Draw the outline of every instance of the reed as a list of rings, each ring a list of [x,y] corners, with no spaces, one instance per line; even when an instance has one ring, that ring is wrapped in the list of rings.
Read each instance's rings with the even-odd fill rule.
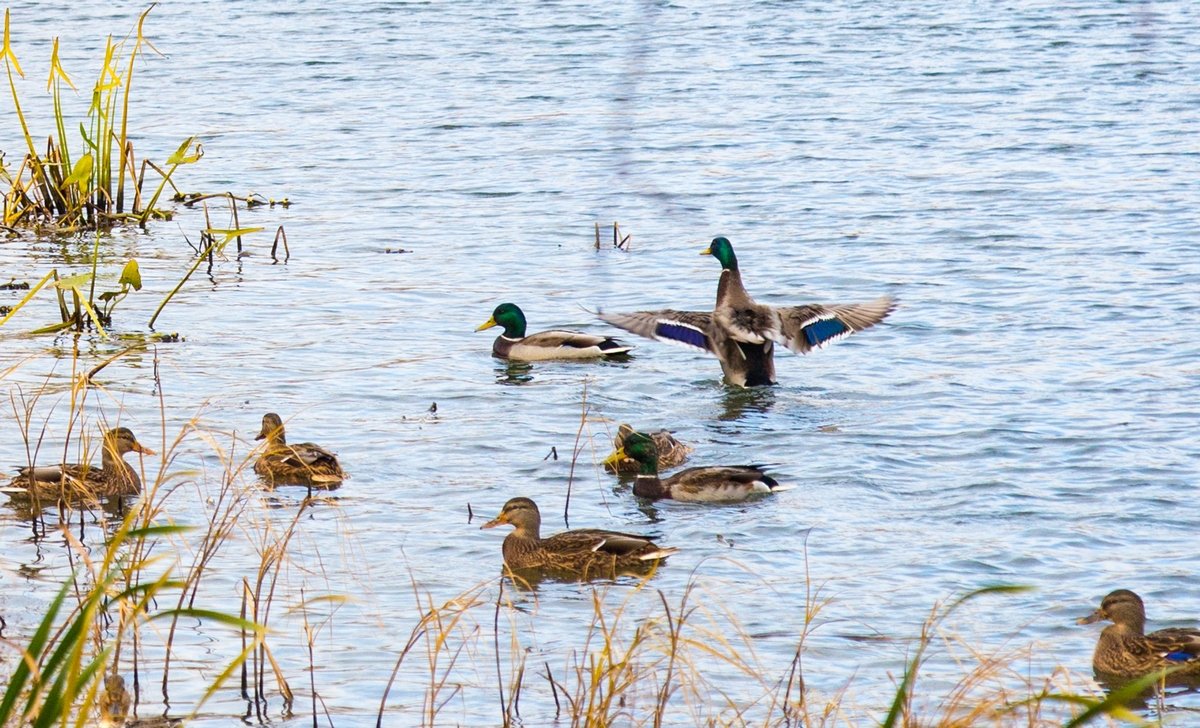
[[[18,89],[17,78],[25,76],[11,42],[11,16],[7,9],[0,57],[4,63],[14,111],[25,145],[24,156],[13,170],[0,154],[0,181],[5,187],[2,227],[13,232],[30,231],[37,235],[94,236],[88,271],[48,270],[17,304],[5,307],[0,318],[1,327],[46,287],[56,295],[60,320],[32,330],[37,334],[92,327],[104,338],[115,308],[131,292],[143,288],[137,259],[125,261],[113,284],[113,273],[100,270],[101,239],[116,225],[135,225],[145,228],[150,220],[169,219],[174,213],[159,205],[170,188],[171,199],[190,206],[202,202],[208,220],[207,199],[219,198],[229,202],[232,224],[221,228],[209,222],[201,233],[201,244],[195,261],[155,310],[147,325],[152,329],[162,311],[205,259],[210,266],[233,240],[241,254],[244,236],[262,229],[239,225],[238,202],[250,207],[291,203],[252,196],[183,194],[173,180],[181,167],[199,162],[204,151],[197,137],[187,137],[161,165],[145,159],[138,163],[130,133],[130,102],[134,86],[136,62],[156,50],[143,31],[153,5],[140,15],[133,30],[124,39],[108,41],[84,122],[67,120],[63,93],[76,87],[59,60],[58,39],[54,38],[47,88],[51,98],[54,132],[48,136],[44,153],[30,128]],[[149,171],[158,176],[153,189],[147,189]],[[281,227],[272,250],[273,259],[283,231]]]
[[[195,137],[186,138],[161,166],[144,163],[139,167],[129,129],[129,112],[137,60],[156,50],[144,34],[144,25],[153,5],[140,15],[132,32],[121,40],[108,40],[85,120],[76,124],[66,120],[63,101],[64,89],[77,89],[58,59],[59,40],[54,38],[47,85],[53,108],[54,132],[48,136],[44,151],[40,150],[26,117],[17,87],[17,77],[25,77],[12,45],[10,13],[6,8],[2,55],[15,114],[27,149],[19,164],[12,170],[0,160],[0,176],[8,188],[4,201],[3,224],[9,228],[66,234],[107,229],[117,224],[132,223],[144,226],[149,219],[169,219],[171,211],[155,206],[179,167],[199,161],[204,151]],[[148,200],[143,199],[147,167],[156,171],[160,177]]]
[[[761,638],[750,633],[724,597],[729,588],[768,588],[747,568],[733,581],[713,581],[707,560],[699,563],[680,593],[657,588],[655,578],[566,585],[568,590],[587,596],[587,618],[552,636],[556,646],[547,650],[540,635],[546,596],[562,592],[497,577],[447,597],[433,595],[410,570],[411,606],[394,606],[388,624],[410,623],[389,680],[381,682],[377,725],[459,723],[450,706],[461,703],[473,716],[486,704],[496,723],[574,725],[941,726],[1079,726],[1140,718],[1128,706],[1157,676],[1103,696],[1066,668],[1035,676],[1027,668],[1033,646],[984,649],[952,631],[948,618],[966,603],[1007,597],[1019,587],[988,587],[934,606],[914,637],[892,695],[857,695],[849,679],[829,695],[816,694],[806,678],[823,666],[806,652],[833,602],[829,584],[813,582],[805,548],[802,615],[793,610],[779,625],[795,630],[793,654],[781,662],[757,654]],[[181,678],[175,664],[178,627],[184,619],[241,637],[208,673],[200,695],[183,713],[194,715],[240,673],[248,717],[261,723],[276,720],[268,702],[279,699],[284,719],[304,708],[332,723],[344,706],[325,706],[316,654],[317,635],[334,623],[333,613],[314,623],[308,616],[320,606],[344,604],[346,596],[292,593],[283,578],[309,515],[322,501],[309,495],[289,510],[271,509],[246,481],[256,453],[231,434],[204,428],[197,415],[167,437],[165,396],[159,387],[161,457],[138,502],[110,522],[105,511],[58,504],[57,513],[33,513],[31,522],[45,521],[37,534],[61,533],[73,576],[55,590],[40,621],[18,637],[8,683],[0,696],[0,725],[36,725],[120,721],[142,707],[141,685],[158,678],[164,698],[184,680],[195,683],[196,670]],[[64,422],[75,440],[92,430],[110,395],[73,358],[71,386],[52,395],[51,381],[29,390],[13,386],[8,399],[31,460],[45,460],[43,439],[53,423]],[[241,580],[245,611],[241,615],[205,603],[203,585],[234,543],[248,543],[259,559]],[[203,487],[202,520],[189,526],[175,522],[171,504],[191,486]],[[217,456],[210,472],[179,470],[178,458],[198,442]],[[290,636],[303,647],[305,658],[290,663],[277,657],[273,644]],[[946,687],[946,659],[939,660],[937,682],[924,676],[938,653],[962,666],[956,681]],[[85,513],[106,536],[101,550],[84,546]],[[304,617],[296,635],[283,635],[278,617],[285,608]],[[406,693],[421,695],[410,704],[389,704],[389,694],[401,680]],[[580,423],[593,422],[585,403]],[[308,702],[294,693],[307,688]],[[221,606],[236,599],[225,593]]]
[[[45,726],[75,720],[86,723],[97,718],[120,723],[136,703],[143,669],[144,631],[152,624],[168,624],[162,671],[164,697],[170,672],[171,641],[177,622],[183,618],[253,636],[251,649],[265,642],[265,627],[247,619],[196,604],[196,591],[208,565],[230,536],[230,525],[246,502],[244,495],[232,499],[239,505],[224,508],[220,498],[193,562],[185,567],[180,558],[196,528],[174,523],[168,509],[172,494],[194,474],[171,468],[182,448],[199,429],[195,419],[185,424],[171,441],[165,437],[165,403],[160,400],[163,448],[155,476],[141,475],[145,486],[141,495],[128,509],[118,500],[117,520],[109,520],[112,505],[59,500],[51,513],[34,497],[26,514],[38,540],[56,532],[62,535],[73,576],[63,584],[28,640],[16,649],[20,659],[0,699],[0,724]],[[72,358],[72,384],[65,394],[68,443],[77,438],[82,441],[84,462],[96,455],[94,440],[81,435],[95,429],[87,413],[99,410],[101,426],[107,430],[103,406],[90,400],[109,397],[79,366],[78,356]],[[9,401],[31,463],[37,460],[52,414],[38,421],[49,383],[28,395],[15,386]],[[198,711],[252,651],[247,648],[218,670],[192,711]],[[97,554],[82,538],[89,517],[103,538],[103,549]],[[132,694],[125,681],[132,666]],[[71,525],[77,515],[80,534]],[[66,445],[61,460],[68,459]]]

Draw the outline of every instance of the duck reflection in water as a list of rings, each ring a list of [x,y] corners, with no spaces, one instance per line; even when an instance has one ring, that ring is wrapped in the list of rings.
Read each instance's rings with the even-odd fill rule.
[[[533,366],[530,362],[516,361],[508,361],[496,367],[496,382],[502,385],[518,386],[530,383],[534,378],[532,374]]]
[[[748,388],[726,386],[722,401],[723,411],[719,418],[723,421],[733,421],[741,419],[748,414],[765,414],[773,408],[776,402],[777,392],[775,388],[764,387]]]

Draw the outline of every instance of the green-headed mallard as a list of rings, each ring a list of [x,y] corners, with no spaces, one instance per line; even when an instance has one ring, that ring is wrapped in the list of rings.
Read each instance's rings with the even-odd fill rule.
[[[887,295],[869,303],[837,305],[813,304],[778,308],[756,303],[744,288],[733,247],[725,237],[717,237],[702,254],[715,256],[723,266],[713,312],[665,310],[599,315],[603,320],[628,331],[652,339],[694,347],[714,355],[719,359],[727,382],[738,387],[775,384],[774,345],[779,342],[801,355],[881,322],[895,307],[895,300]]]
[[[493,356],[504,359],[524,361],[534,361],[556,359],[586,359],[627,354],[633,347],[625,345],[610,337],[560,330],[552,330],[526,335],[526,319],[520,308],[511,303],[502,303],[494,309],[492,316],[475,330],[481,331],[498,325],[504,327],[504,332],[494,340]]]
[[[328,487],[341,483],[347,477],[333,452],[313,443],[287,444],[283,422],[277,413],[268,413],[263,416],[261,429],[255,440],[267,440],[264,452],[254,464],[255,471],[266,480],[273,483]]]
[[[135,495],[141,491],[141,482],[137,471],[124,460],[124,455],[131,452],[154,455],[154,451],[140,444],[130,429],[125,427],[117,427],[104,432],[101,453],[101,467],[97,468],[87,464],[64,464],[49,466],[24,467],[19,469],[19,475],[11,481],[11,486],[26,488],[42,499],[57,498],[67,499],[93,497]]]
[[[1133,591],[1120,588],[1104,597],[1099,609],[1078,621],[1084,625],[1107,619],[1114,623],[1102,630],[1093,655],[1093,668],[1098,676],[1111,679],[1128,680],[1169,668],[1179,668],[1167,678],[1194,679],[1200,675],[1200,630],[1189,628],[1168,628],[1145,634],[1145,610],[1143,600]]]
[[[665,469],[674,468],[686,461],[693,448],[679,441],[671,433],[664,429],[650,434],[658,453],[658,466]],[[614,459],[611,454],[604,462],[604,467],[608,472],[619,473],[636,473],[641,469],[637,461],[629,457]],[[630,424],[621,423],[613,444],[615,452],[621,450],[627,437],[636,431]]]
[[[504,563],[508,570],[541,569],[587,577],[612,577],[623,573],[649,570],[678,550],[674,548],[661,548],[645,537],[597,529],[576,529],[556,534],[544,539],[540,537],[541,516],[537,506],[530,498],[516,497],[506,502],[498,516],[480,527],[486,529],[505,524],[514,525],[514,531],[505,537],[502,548]]]
[[[727,466],[707,466],[688,468],[663,479],[658,476],[659,459],[655,443],[648,434],[634,432],[625,439],[624,446],[605,460],[606,464],[628,457],[636,461],[640,468],[632,490],[636,496],[649,499],[670,499],[689,502],[737,502],[755,495],[790,489],[764,473],[761,465]]]

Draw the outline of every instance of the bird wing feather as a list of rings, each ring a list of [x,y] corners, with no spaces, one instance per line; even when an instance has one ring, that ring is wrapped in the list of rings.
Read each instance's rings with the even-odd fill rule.
[[[780,329],[771,337],[798,353],[805,353],[825,346],[840,339],[879,323],[894,310],[896,303],[892,297],[886,296],[867,303],[845,304],[828,306],[815,304],[778,308]]]
[[[695,348],[710,353],[717,353],[713,345],[712,326],[713,318],[710,312],[666,310],[623,313],[600,313],[599,317],[606,322],[640,336],[659,341]]]

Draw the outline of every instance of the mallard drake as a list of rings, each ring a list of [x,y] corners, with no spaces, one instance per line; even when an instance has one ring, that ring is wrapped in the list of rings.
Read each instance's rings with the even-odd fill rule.
[[[1194,679],[1200,675],[1200,630],[1189,628],[1168,628],[1145,634],[1144,629],[1146,620],[1144,602],[1135,592],[1120,588],[1104,597],[1099,608],[1090,615],[1077,621],[1081,624],[1088,624],[1103,620],[1114,622],[1102,630],[1093,655],[1093,667],[1098,676],[1126,680],[1136,678],[1169,668],[1179,668],[1167,678]]]
[[[482,525],[480,529],[490,529],[506,523],[514,526],[514,531],[505,537],[502,548],[504,563],[509,570],[542,569],[585,577],[611,577],[628,572],[643,572],[651,569],[668,556],[677,552],[674,547],[661,548],[645,537],[597,529],[576,529],[556,534],[544,539],[540,537],[541,516],[537,505],[530,498],[516,497],[506,502],[498,516]]]
[[[734,502],[744,500],[752,496],[789,489],[767,475],[759,465],[730,466],[707,466],[688,468],[663,479],[658,476],[659,460],[655,443],[648,434],[634,432],[625,439],[624,446],[611,455],[604,463],[617,462],[627,457],[636,461],[640,468],[632,490],[636,496],[653,500],[668,499],[690,502]]]
[[[657,450],[659,467],[666,469],[674,468],[686,461],[693,448],[679,441],[666,429],[649,434]],[[612,454],[604,462],[604,469],[613,473],[634,473],[640,469],[638,462],[630,457],[615,459]],[[634,428],[626,423],[621,423],[613,443],[614,451],[619,451],[624,446],[626,438],[635,432]]]
[[[267,440],[265,450],[254,465],[255,471],[266,480],[276,483],[329,487],[340,483],[347,477],[335,454],[315,443],[302,443],[290,444],[286,443],[284,424],[277,413],[268,413],[263,416],[261,429],[255,440]]]
[[[523,361],[534,361],[554,359],[584,359],[622,355],[628,353],[633,347],[624,345],[613,338],[571,331],[553,330],[526,335],[526,319],[520,308],[511,303],[503,303],[495,308],[491,317],[474,330],[478,332],[498,325],[504,327],[504,332],[494,340],[493,357]]]
[[[721,364],[725,380],[735,386],[757,386],[775,384],[774,345],[779,342],[801,355],[881,322],[895,307],[895,300],[887,295],[869,303],[834,305],[812,304],[778,308],[756,303],[743,286],[736,256],[728,239],[718,236],[701,254],[715,256],[723,266],[713,312],[665,310],[600,315],[601,319],[618,327],[647,338],[694,347],[716,356]]]
[[[135,495],[141,491],[141,482],[137,471],[124,460],[124,455],[131,452],[154,455],[154,451],[140,444],[130,429],[125,427],[117,427],[104,432],[101,453],[101,467],[96,468],[86,464],[67,464],[19,468],[18,476],[11,481],[11,486],[25,488],[41,498],[97,497]]]

